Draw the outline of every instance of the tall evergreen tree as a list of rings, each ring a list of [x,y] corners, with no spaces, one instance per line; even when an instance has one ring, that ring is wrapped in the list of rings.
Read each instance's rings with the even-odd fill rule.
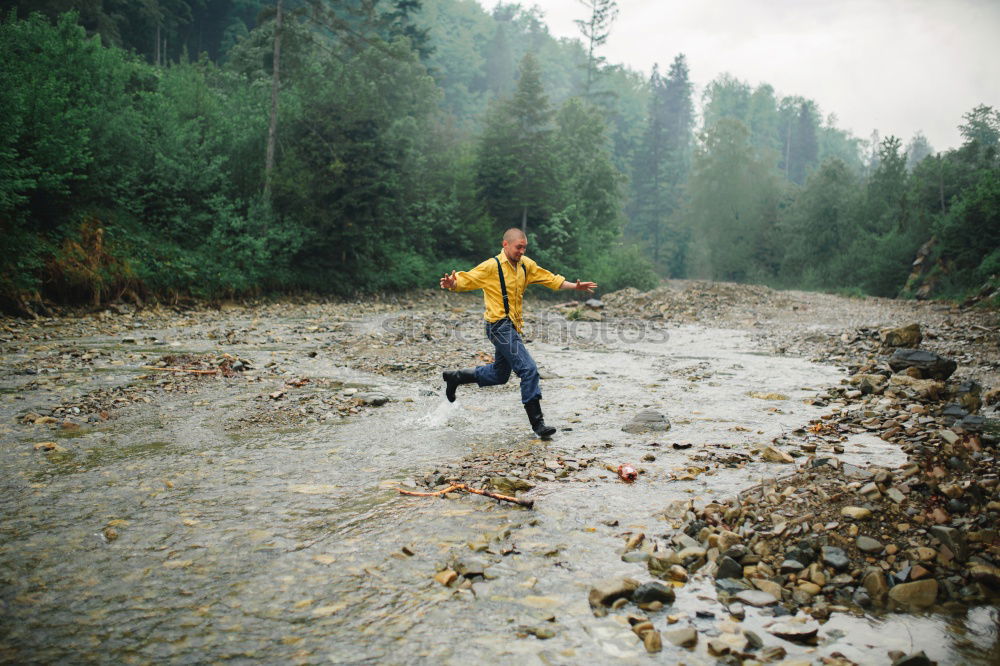
[[[658,65],[654,65],[649,81],[649,97],[645,131],[633,164],[632,175],[633,197],[631,207],[631,233],[649,248],[654,265],[659,265],[662,240],[663,215],[665,210],[663,186],[665,178],[665,159],[667,147],[663,92],[665,83],[659,72]]]
[[[679,205],[680,187],[686,180],[690,170],[691,154],[693,144],[694,110],[692,98],[692,90],[686,58],[683,54],[678,54],[673,61],[662,89],[664,122],[666,130],[667,162],[667,183],[671,190],[668,196],[668,204],[671,212]]]
[[[925,158],[933,154],[933,149],[924,133],[919,130],[913,137],[906,148],[906,161],[907,169],[911,171]]]
[[[589,16],[585,19],[575,21],[584,39],[584,45],[587,51],[587,72],[584,95],[590,96],[595,81],[606,61],[605,57],[597,55],[597,50],[606,43],[610,35],[611,27],[618,15],[618,9],[616,0],[577,0],[589,11]]]
[[[817,136],[817,121],[814,102],[805,100],[799,105],[797,115],[794,121],[790,135],[790,141],[787,152],[787,161],[785,166],[786,174],[789,180],[800,185],[804,184],[808,173],[816,163],[818,158],[819,148]]]
[[[693,141],[694,110],[691,96],[692,86],[689,80],[685,55],[679,54],[675,57],[665,80],[655,66],[649,82],[650,94],[645,135],[633,164],[633,234],[639,237],[648,248],[654,266],[664,273],[677,275],[682,271],[688,236],[677,222],[675,215],[681,205],[683,186],[689,174]]]
[[[534,223],[547,219],[554,211],[552,196],[558,187],[552,159],[552,111],[542,85],[537,59],[529,52],[522,59],[517,87],[512,97],[500,100],[491,107],[480,143],[477,164],[477,183],[480,199],[498,227],[520,226],[526,230]]]

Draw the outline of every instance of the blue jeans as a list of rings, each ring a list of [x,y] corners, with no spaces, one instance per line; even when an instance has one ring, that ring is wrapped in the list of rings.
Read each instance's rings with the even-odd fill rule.
[[[541,397],[538,369],[533,359],[524,345],[520,336],[509,319],[502,319],[496,322],[486,322],[486,335],[495,347],[495,361],[491,364],[477,367],[475,371],[476,381],[480,387],[506,384],[512,371],[521,379],[520,391],[523,404]]]

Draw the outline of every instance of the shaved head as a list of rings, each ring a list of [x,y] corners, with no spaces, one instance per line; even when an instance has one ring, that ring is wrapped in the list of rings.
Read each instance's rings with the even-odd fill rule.
[[[526,250],[527,244],[527,239],[525,233],[520,229],[516,227],[511,227],[504,232],[502,244],[504,252],[511,263],[516,266]]]
[[[526,239],[525,233],[519,228],[515,227],[511,227],[504,232],[503,237],[503,241],[512,242],[522,239]]]

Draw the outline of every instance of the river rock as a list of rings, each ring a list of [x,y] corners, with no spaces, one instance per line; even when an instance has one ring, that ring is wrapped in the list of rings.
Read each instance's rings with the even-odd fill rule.
[[[493,476],[490,480],[491,485],[497,490],[501,492],[512,493],[519,491],[527,491],[533,489],[536,485],[526,480],[521,478],[510,476]]]
[[[888,592],[888,586],[884,574],[880,571],[876,569],[868,572],[863,579],[863,585],[869,596],[876,604],[881,606],[885,604]]]
[[[786,559],[781,563],[779,571],[783,574],[797,573],[804,569],[805,565],[798,561],[793,559]]]
[[[662,651],[662,640],[660,632],[654,629],[647,632],[642,636],[644,646],[648,653],[656,653]]]
[[[670,566],[667,572],[667,578],[671,580],[682,582],[686,582],[688,579],[688,575],[686,569],[682,566],[678,564]]]
[[[905,496],[897,487],[891,487],[886,491],[886,495],[889,499],[898,504],[903,502],[905,500]]]
[[[760,590],[744,590],[735,595],[738,600],[744,604],[759,607],[763,607],[776,604],[780,599],[773,594]]]
[[[850,561],[843,549],[831,546],[822,546],[822,561],[827,565],[837,571],[843,571],[849,568]]]
[[[918,348],[922,340],[920,324],[914,323],[903,327],[882,329],[879,333],[880,340],[883,346],[889,348],[905,347],[908,348]]]
[[[890,377],[889,382],[890,386],[897,387],[905,387],[912,390],[916,395],[922,399],[929,400],[937,400],[945,391],[945,383],[941,381],[930,379],[917,379],[901,374],[897,374]]]
[[[870,510],[862,507],[846,506],[841,509],[841,515],[854,520],[865,520],[871,517],[872,514]]]
[[[643,551],[630,551],[625,553],[621,557],[621,561],[628,563],[638,563],[645,562],[650,559],[650,554]]]
[[[874,394],[882,394],[889,381],[887,377],[877,374],[858,374],[850,377],[850,383],[858,387],[863,395]]]
[[[995,589],[1000,589],[1000,568],[987,564],[977,564],[969,567],[969,575],[974,580],[985,584]]]
[[[488,564],[484,559],[475,557],[468,557],[457,561],[453,568],[461,575],[467,578],[472,577],[483,577]]]
[[[634,434],[654,431],[659,432],[666,431],[671,428],[671,424],[664,414],[652,410],[643,410],[636,414],[621,430]]]
[[[672,579],[671,569],[675,566],[679,566],[680,561],[675,551],[668,551],[666,554],[656,553],[650,556],[646,563],[648,572],[655,577],[662,579]]]
[[[777,599],[781,599],[782,595],[782,589],[779,584],[769,580],[754,578],[752,583],[757,589],[769,594]]]
[[[793,621],[787,621],[774,624],[768,628],[769,633],[783,639],[795,642],[804,642],[813,639],[817,634],[820,626],[815,622],[810,621],[802,623]]]
[[[786,464],[795,462],[793,457],[787,453],[773,446],[766,446],[761,452],[761,456],[765,461],[777,463],[782,463]]]
[[[946,380],[957,368],[957,364],[954,360],[948,359],[935,353],[923,350],[899,348],[895,350],[889,360],[889,365],[893,372],[899,373],[909,368],[915,368],[919,370],[923,378]]]
[[[935,663],[927,657],[923,651],[903,655],[893,659],[891,666],[933,666]]]
[[[718,569],[716,573],[717,578],[743,578],[743,567],[732,558],[723,556],[718,563]]]
[[[916,608],[927,608],[935,603],[938,591],[938,582],[934,578],[912,582],[899,584],[889,590],[888,595],[890,600],[901,606]]]
[[[961,406],[971,413],[978,411],[982,405],[981,392],[982,394],[982,386],[973,380],[968,380],[961,383],[955,391],[955,398]]]
[[[967,541],[963,532],[958,529],[939,525],[935,525],[930,528],[930,533],[951,550],[955,557],[960,562],[964,562],[968,556],[968,550]]]
[[[597,608],[603,606],[609,606],[616,600],[620,598],[629,598],[632,594],[639,586],[639,582],[630,578],[624,578],[620,579],[609,579],[596,583],[589,592],[588,600],[592,608]]]
[[[884,547],[879,541],[867,536],[862,535],[857,538],[856,543],[859,550],[866,553],[878,553],[882,551]]]
[[[650,581],[638,586],[632,593],[632,601],[638,604],[643,604],[658,601],[665,605],[669,605],[673,603],[675,599],[675,593],[673,588],[658,581]]]
[[[355,396],[356,399],[360,400],[363,404],[373,406],[380,406],[386,404],[389,400],[388,396],[380,392],[370,392],[366,393],[362,393]]]
[[[694,627],[688,626],[668,631],[664,635],[671,643],[680,647],[689,648],[693,647],[697,644],[698,638],[698,634]]]

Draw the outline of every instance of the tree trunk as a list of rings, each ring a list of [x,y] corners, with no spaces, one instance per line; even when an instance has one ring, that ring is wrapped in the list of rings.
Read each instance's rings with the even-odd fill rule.
[[[786,135],[785,160],[784,167],[786,178],[787,180],[791,180],[790,160],[791,132],[792,127],[791,120],[789,120]]]
[[[943,190],[943,167],[941,157],[938,153],[939,179],[939,196],[941,212],[942,214],[946,213],[946,209]]]
[[[273,68],[270,118],[267,143],[265,166],[265,176],[264,193],[266,198],[270,199],[271,193],[271,183],[274,161],[277,124],[278,98],[280,82],[280,56],[282,21],[282,0],[277,0],[273,58]]]

